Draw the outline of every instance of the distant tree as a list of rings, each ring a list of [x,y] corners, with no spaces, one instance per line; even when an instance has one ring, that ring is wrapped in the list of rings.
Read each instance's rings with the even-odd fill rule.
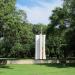
[[[42,29],[42,33],[45,34],[46,34],[46,32],[47,26],[42,24],[34,24],[33,27],[33,33],[36,34],[40,34],[41,32],[41,27]]]

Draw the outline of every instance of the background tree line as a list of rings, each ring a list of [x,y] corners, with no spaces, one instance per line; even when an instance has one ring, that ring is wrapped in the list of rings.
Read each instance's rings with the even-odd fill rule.
[[[25,58],[30,57],[30,58],[34,57],[35,53],[35,34],[40,34],[41,26],[43,29],[43,34],[46,34],[46,52],[47,58],[51,58],[55,57],[59,59],[64,58],[68,58],[75,57],[75,24],[74,26],[75,22],[75,1],[73,0],[64,0],[63,2],[63,6],[62,8],[58,7],[56,7],[53,11],[52,15],[49,18],[49,19],[51,22],[47,25],[40,24],[36,24],[34,25],[30,23],[27,21],[27,17],[26,12],[25,12],[22,10],[18,9],[15,7],[16,1],[17,0],[0,0],[0,58]]]

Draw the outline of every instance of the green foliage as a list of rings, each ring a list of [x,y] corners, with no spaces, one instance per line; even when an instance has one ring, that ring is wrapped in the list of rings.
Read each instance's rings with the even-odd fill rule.
[[[74,46],[75,47],[74,43],[75,45],[74,41],[75,43],[74,37],[75,39],[74,34],[75,30],[74,32],[75,26],[74,27],[75,22],[75,16],[74,18],[75,14],[75,1],[73,0],[64,0],[63,7],[64,8],[59,8],[59,7],[53,10],[53,12],[52,17],[51,15],[49,19],[51,20],[51,24],[48,25],[47,32],[47,48],[49,53],[47,53],[51,56],[50,57],[56,56],[55,57],[59,58],[58,57],[64,58],[71,57],[75,57],[74,53],[75,54]]]
[[[21,58],[30,57],[34,57],[35,51],[35,34],[40,34],[41,32],[41,27],[42,29],[42,33],[45,34],[46,34],[46,52],[49,57],[65,58],[68,57],[75,56],[75,39],[74,41],[75,35],[75,24],[74,26],[75,22],[75,1],[73,0],[64,0],[63,7],[63,8],[58,7],[53,10],[52,16],[49,17],[49,18],[51,22],[51,23],[48,24],[48,26],[41,24],[35,24],[35,25],[28,23],[27,18],[26,12],[22,10],[16,9],[15,5],[16,1],[17,0],[0,0],[0,57],[16,57]]]
[[[22,45],[19,43],[15,43],[11,50],[14,51],[12,50],[16,51],[20,51],[24,50]]]
[[[65,28],[66,27],[64,23],[64,21],[66,18],[66,12],[62,9],[64,8],[58,8],[60,7],[56,8],[57,9],[53,10],[53,13],[51,17],[50,17],[52,25],[59,26],[61,28]]]
[[[66,41],[67,45],[66,49],[67,51],[68,56],[70,57],[74,57],[75,55],[75,26],[74,28],[70,28],[66,31],[65,36]]]
[[[66,9],[68,16],[67,16],[70,23],[70,27],[71,27],[75,26],[74,23],[75,25],[75,0],[64,0],[64,6]]]
[[[16,1],[17,0],[0,0],[0,7],[1,5],[0,11],[1,9],[0,14],[0,34],[1,32],[0,37],[3,38],[4,43],[2,45],[2,41],[1,44],[0,51],[1,57],[11,57],[12,55],[12,58],[14,53],[18,55],[15,57],[18,57],[19,53],[23,51],[26,51],[24,52],[32,50],[33,46],[34,46],[33,43],[34,38],[33,37],[34,35],[32,31],[32,27],[30,23],[29,25],[27,22],[27,17],[26,13],[22,10],[16,9],[15,5]]]
[[[67,12],[64,10],[66,9],[60,8],[59,7],[55,9],[54,8],[52,16],[50,16],[51,24],[48,25],[47,32],[47,39],[48,37],[47,42],[47,47],[48,51],[50,49],[49,56],[50,54],[50,58],[51,57],[63,58],[64,57],[65,59],[66,55],[65,52],[65,48],[66,44],[64,36],[65,34],[65,30],[66,32],[67,27],[65,23],[66,18],[67,20],[67,14],[66,16]],[[49,49],[48,49],[48,48],[49,48]]]
[[[46,32],[47,26],[42,24],[37,24],[33,25],[33,33],[36,34],[40,34],[41,32],[41,27],[42,29],[42,33],[45,34],[46,34]]]

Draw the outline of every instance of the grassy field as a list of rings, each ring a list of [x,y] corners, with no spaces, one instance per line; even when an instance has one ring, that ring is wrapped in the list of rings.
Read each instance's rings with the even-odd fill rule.
[[[43,64],[41,65],[6,65],[4,66],[0,65],[0,75],[75,75],[75,66],[69,66],[63,67],[62,65],[52,64]]]

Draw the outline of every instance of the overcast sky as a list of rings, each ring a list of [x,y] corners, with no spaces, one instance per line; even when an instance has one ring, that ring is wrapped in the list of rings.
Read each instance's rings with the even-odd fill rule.
[[[62,7],[62,2],[63,4],[62,0],[17,0],[16,5],[17,8],[24,10],[27,14],[27,18],[29,22],[35,24],[39,23],[48,24],[49,22],[49,17],[52,13],[52,10],[57,7]]]

